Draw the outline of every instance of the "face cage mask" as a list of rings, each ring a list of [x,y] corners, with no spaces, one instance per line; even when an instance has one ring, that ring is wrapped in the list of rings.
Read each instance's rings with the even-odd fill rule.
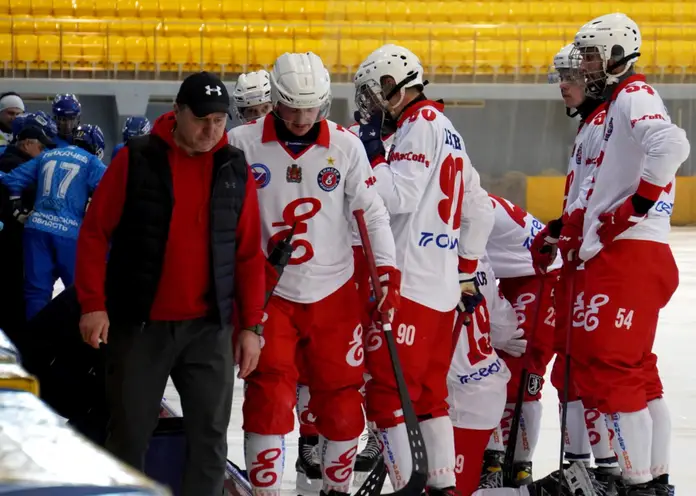
[[[593,45],[594,46],[576,47],[571,51],[570,57],[583,61],[587,55],[596,56],[601,62],[601,69],[590,71],[577,67],[578,75],[584,79],[586,88],[585,93],[592,98],[597,98],[601,97],[608,83],[609,75],[607,69],[609,61],[605,60],[599,46]],[[592,63],[597,62],[594,59]],[[584,65],[587,66],[587,61]]]
[[[55,119],[59,136],[63,137],[67,137],[72,135],[73,131],[79,126],[80,121],[80,117],[70,117],[57,116]],[[63,131],[63,129],[68,129],[69,127],[69,131]]]

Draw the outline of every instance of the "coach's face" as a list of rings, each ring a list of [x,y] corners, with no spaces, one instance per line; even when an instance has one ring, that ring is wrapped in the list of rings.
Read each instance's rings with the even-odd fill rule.
[[[195,116],[188,106],[175,106],[175,110],[177,125],[177,139],[192,151],[196,153],[205,153],[209,151],[217,145],[225,132],[227,120],[227,114],[223,112],[212,113],[202,117]]]

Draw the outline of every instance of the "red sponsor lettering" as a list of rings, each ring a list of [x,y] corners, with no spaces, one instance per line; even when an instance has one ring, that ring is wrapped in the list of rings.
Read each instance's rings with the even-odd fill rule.
[[[365,180],[365,183],[367,187],[368,188],[376,184],[376,177],[374,176],[372,176]]]
[[[278,478],[278,473],[274,469],[274,462],[282,455],[282,450],[278,448],[272,448],[260,452],[255,460],[249,473],[249,476],[252,486],[260,488],[266,488],[271,486],[277,482]]]
[[[354,459],[357,453],[358,446],[354,446],[339,456],[338,460],[331,462],[331,464],[325,471],[328,478],[332,481],[338,483],[344,483],[349,479],[353,472]]]
[[[665,120],[664,116],[661,114],[646,114],[639,118],[631,120],[631,128],[635,127],[636,123],[646,120]]]
[[[278,222],[273,222],[271,227],[281,227],[285,228],[273,235],[269,240],[267,247],[267,253],[271,253],[273,248],[291,232],[294,226],[295,230],[293,236],[305,234],[308,232],[308,226],[306,222],[317,214],[321,208],[321,202],[315,198],[298,198],[289,203],[283,210],[282,214],[283,220]],[[289,265],[298,265],[306,262],[312,259],[314,255],[314,251],[310,241],[303,239],[298,239],[294,237],[291,244],[293,251],[293,257],[289,260]],[[298,248],[303,248],[305,252],[298,254]]]
[[[429,167],[430,163],[429,161],[423,153],[418,153],[410,152],[402,153],[392,150],[389,155],[389,162],[400,161],[411,161],[419,163],[423,163],[427,167]]]

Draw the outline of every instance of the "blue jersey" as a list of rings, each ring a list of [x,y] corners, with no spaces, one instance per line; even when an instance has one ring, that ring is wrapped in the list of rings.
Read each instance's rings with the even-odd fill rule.
[[[101,179],[106,167],[96,156],[76,146],[71,145],[66,148],[56,149],[47,151],[16,168],[11,172],[2,176],[1,181],[13,195],[18,195],[29,186],[36,185],[36,199],[33,212],[26,221],[25,226],[65,237],[77,238],[80,226],[83,219],[89,198]]]
[[[114,158],[121,149],[124,148],[125,144],[126,143],[118,143],[120,144],[115,145],[112,152],[111,156],[111,160],[112,162]]]
[[[53,138],[52,137],[52,141],[56,144],[56,148],[64,148],[72,145],[71,139],[70,141],[57,136]]]

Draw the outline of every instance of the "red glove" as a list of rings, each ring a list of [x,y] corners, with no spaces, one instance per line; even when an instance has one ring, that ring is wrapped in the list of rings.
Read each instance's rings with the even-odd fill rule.
[[[401,274],[399,270],[393,267],[384,266],[382,267],[377,267],[382,292],[381,299],[378,300],[376,310],[380,313],[386,313],[389,317],[389,322],[393,321],[394,312],[399,308],[400,300]],[[380,318],[375,318],[376,323],[380,321]]]
[[[563,220],[563,226],[558,241],[557,246],[561,253],[564,264],[568,264],[572,266],[576,267],[582,262],[579,258],[579,250],[583,240],[583,230],[585,209],[576,209],[569,215],[564,213]]]
[[[557,245],[563,225],[561,218],[549,222],[542,230],[538,232],[534,239],[530,248],[534,270],[538,274],[546,274],[548,268],[555,259],[557,252]]]
[[[636,212],[633,200],[633,196],[631,196],[612,213],[604,213],[599,215],[598,220],[602,223],[597,231],[600,242],[605,246],[609,244],[619,235],[642,220],[647,216],[647,211],[643,214]]]

